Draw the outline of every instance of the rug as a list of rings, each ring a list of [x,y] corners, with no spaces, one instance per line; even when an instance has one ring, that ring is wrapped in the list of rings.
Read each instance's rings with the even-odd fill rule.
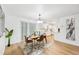
[[[41,47],[43,48],[37,49],[39,48],[35,49],[32,50],[32,45],[29,45],[29,47],[27,46],[28,47],[24,49],[24,54],[27,55],[45,55],[44,50],[46,48],[51,48],[51,45],[54,45],[51,43],[45,43],[47,44],[43,44],[45,45]],[[37,46],[36,45],[36,47],[37,47]]]

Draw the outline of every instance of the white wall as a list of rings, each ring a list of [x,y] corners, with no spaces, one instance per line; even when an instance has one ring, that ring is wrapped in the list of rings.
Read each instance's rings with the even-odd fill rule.
[[[55,35],[55,40],[59,41],[70,44],[74,45],[79,46],[79,14],[75,14],[77,15],[73,15],[65,17],[59,19],[55,19],[58,20],[57,25],[60,26],[61,32],[60,33],[56,32]],[[66,39],[66,19],[70,18],[73,17],[75,18],[75,39],[76,37],[75,41],[69,40]]]
[[[4,34],[0,39],[0,55],[3,55],[5,48],[5,39]]]
[[[8,28],[9,30],[13,29],[14,30],[13,35],[11,39],[11,44],[17,43],[21,41],[21,28],[20,19],[14,16],[11,16],[7,14],[7,16],[5,13],[5,28]],[[4,36],[0,38],[0,54],[3,54],[5,49],[5,45],[6,46],[8,42],[7,43],[8,40],[4,37],[5,35]]]
[[[6,15],[5,18],[5,27],[9,29],[9,30],[12,29],[14,30],[13,35],[11,39],[11,44],[12,44],[16,43],[21,42],[22,38],[22,37],[21,34],[22,36],[21,27],[21,22],[25,22],[30,23],[28,22],[34,23],[36,23],[36,21],[30,20],[28,21],[28,19],[26,19],[14,16]],[[7,40],[6,43],[7,45]]]
[[[79,38],[78,40],[79,36],[79,30],[78,32],[79,28],[79,23],[78,25],[79,19],[79,14],[75,14],[77,15],[73,15],[65,17],[58,19],[56,19],[57,25],[60,27],[61,31],[60,33],[56,32],[55,35],[56,40],[61,41],[66,43],[75,45],[79,46]],[[20,42],[22,40],[21,37],[21,23],[20,25],[21,21],[28,22],[36,23],[36,21],[30,20],[29,21],[26,19],[16,17],[8,15],[6,15],[5,26],[6,27],[10,29],[14,29],[14,33],[11,41],[12,45],[14,43]],[[77,20],[74,21],[76,22],[75,26],[77,27],[75,29],[76,33],[75,31],[76,39],[75,41],[69,40],[66,39],[66,19],[70,18],[73,17]]]
[[[22,37],[21,34],[21,21],[28,22],[36,23],[36,21],[30,20],[29,21],[26,19],[21,18],[14,16],[9,15],[5,13],[5,28],[8,28],[9,30],[13,29],[14,30],[13,35],[11,39],[11,44],[17,43],[21,42],[22,39],[20,38]],[[3,54],[5,49],[5,47],[7,44],[8,43],[6,38],[5,37],[1,37],[3,38],[0,38],[0,54]],[[5,36],[5,35],[4,34],[4,36]]]
[[[21,41],[21,31],[20,27],[21,29],[20,23],[20,19],[16,17],[8,15],[6,15],[5,18],[5,27],[9,29],[9,30],[13,29],[14,30],[13,35],[11,39],[11,44],[16,43]],[[7,40],[6,43],[7,45]]]
[[[4,29],[5,23],[4,25],[5,21],[5,20],[1,18],[0,18],[0,37],[1,35],[0,40],[0,54],[1,56],[4,52],[5,48],[5,36]],[[3,17],[1,16],[4,15],[1,5],[0,6],[1,10],[0,8],[0,17]]]

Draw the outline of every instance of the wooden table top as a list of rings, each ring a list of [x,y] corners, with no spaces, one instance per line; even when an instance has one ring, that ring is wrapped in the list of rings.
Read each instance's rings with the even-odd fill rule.
[[[35,35],[31,36],[31,38],[37,38],[39,36],[33,36]]]

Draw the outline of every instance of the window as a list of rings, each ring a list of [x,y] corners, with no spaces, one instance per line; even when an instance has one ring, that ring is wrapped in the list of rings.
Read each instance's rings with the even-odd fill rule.
[[[22,39],[24,39],[24,36],[28,36],[33,34],[35,32],[36,28],[36,24],[35,23],[23,22],[21,23],[22,27],[21,26],[22,30],[21,28],[22,32],[21,30],[22,34]]]

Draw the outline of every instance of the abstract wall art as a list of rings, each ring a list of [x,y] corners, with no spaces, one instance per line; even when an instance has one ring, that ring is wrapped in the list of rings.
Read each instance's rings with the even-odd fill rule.
[[[73,40],[74,42],[75,38],[75,18],[69,18],[71,19],[67,19],[66,22],[66,39],[71,40]]]

